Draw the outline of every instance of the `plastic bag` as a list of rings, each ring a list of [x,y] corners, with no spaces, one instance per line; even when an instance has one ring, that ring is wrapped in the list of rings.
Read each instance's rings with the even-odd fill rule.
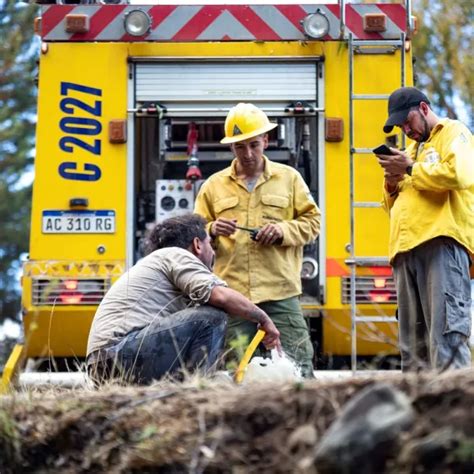
[[[266,382],[292,382],[301,380],[301,372],[299,367],[283,353],[281,355],[275,350],[271,350],[271,358],[257,357],[252,358],[248,366],[243,379],[243,383]]]

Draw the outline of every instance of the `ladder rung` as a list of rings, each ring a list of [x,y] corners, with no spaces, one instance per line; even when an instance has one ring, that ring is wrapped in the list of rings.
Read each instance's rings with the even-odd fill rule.
[[[357,47],[364,46],[402,46],[403,44],[401,40],[399,39],[386,39],[384,40],[352,40],[352,45]]]
[[[355,202],[353,203],[353,207],[358,208],[377,208],[382,207],[382,204],[379,202],[372,202],[368,201],[370,202]]]
[[[373,154],[373,149],[371,148],[352,148],[351,151],[351,153],[356,154]]]
[[[389,266],[389,258],[380,256],[381,257],[355,257],[350,259],[346,259],[345,262],[348,265],[353,265],[365,267],[367,266],[382,267]]]
[[[356,323],[377,322],[397,322],[397,318],[393,316],[356,316],[354,320],[355,320]]]
[[[389,98],[389,94],[352,94],[352,99],[357,100],[385,100]]]

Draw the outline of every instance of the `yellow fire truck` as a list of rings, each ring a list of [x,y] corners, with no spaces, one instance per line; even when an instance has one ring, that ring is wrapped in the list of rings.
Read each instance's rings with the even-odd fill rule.
[[[397,353],[394,284],[387,257],[388,219],[381,207],[382,173],[371,150],[383,142],[401,146],[402,136],[385,136],[382,131],[389,93],[399,86],[412,84],[411,37],[414,29],[409,3],[370,3],[252,2],[143,1],[139,6],[122,0],[83,1],[41,1],[41,13],[34,25],[41,38],[37,134],[29,258],[24,264],[22,280],[24,343],[16,347],[5,369],[10,376],[18,364],[56,370],[84,359],[89,328],[96,308],[112,283],[143,254],[141,245],[148,228],[161,219],[193,210],[193,201],[202,180],[231,163],[232,154],[220,141],[226,112],[238,102],[251,102],[263,109],[280,126],[270,135],[269,158],[295,167],[300,171],[324,214],[320,239],[304,249],[302,304],[317,351],[325,357],[352,356],[353,368],[358,356]]]

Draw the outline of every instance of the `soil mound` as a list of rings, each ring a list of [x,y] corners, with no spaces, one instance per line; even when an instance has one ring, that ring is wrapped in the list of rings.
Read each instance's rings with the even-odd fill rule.
[[[434,374],[412,375],[390,374],[373,378],[356,378],[327,382],[317,380],[294,384],[254,384],[236,386],[231,383],[205,380],[190,380],[182,384],[162,383],[146,388],[110,386],[97,391],[50,391],[34,393],[18,393],[0,398],[0,473],[48,472],[75,473],[106,472],[129,473],[139,472],[182,473],[309,473],[326,472],[318,463],[316,453],[321,440],[330,427],[343,413],[345,405],[359,393],[381,381],[407,396],[415,419],[410,428],[401,431],[390,450],[384,452],[383,463],[377,465],[377,472],[397,473],[406,472],[474,472],[474,370],[464,370],[438,375]],[[348,464],[344,472],[357,472],[356,468]]]

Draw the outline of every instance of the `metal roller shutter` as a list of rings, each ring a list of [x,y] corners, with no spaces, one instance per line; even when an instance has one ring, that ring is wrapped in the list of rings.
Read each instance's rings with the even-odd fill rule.
[[[265,104],[266,108],[283,108],[294,101],[305,101],[313,106],[317,106],[317,62],[250,62],[245,64],[228,62],[202,63],[136,63],[136,103],[156,102],[169,108],[178,108],[191,105],[208,106],[216,110],[221,106],[227,110],[230,104],[242,101]]]

